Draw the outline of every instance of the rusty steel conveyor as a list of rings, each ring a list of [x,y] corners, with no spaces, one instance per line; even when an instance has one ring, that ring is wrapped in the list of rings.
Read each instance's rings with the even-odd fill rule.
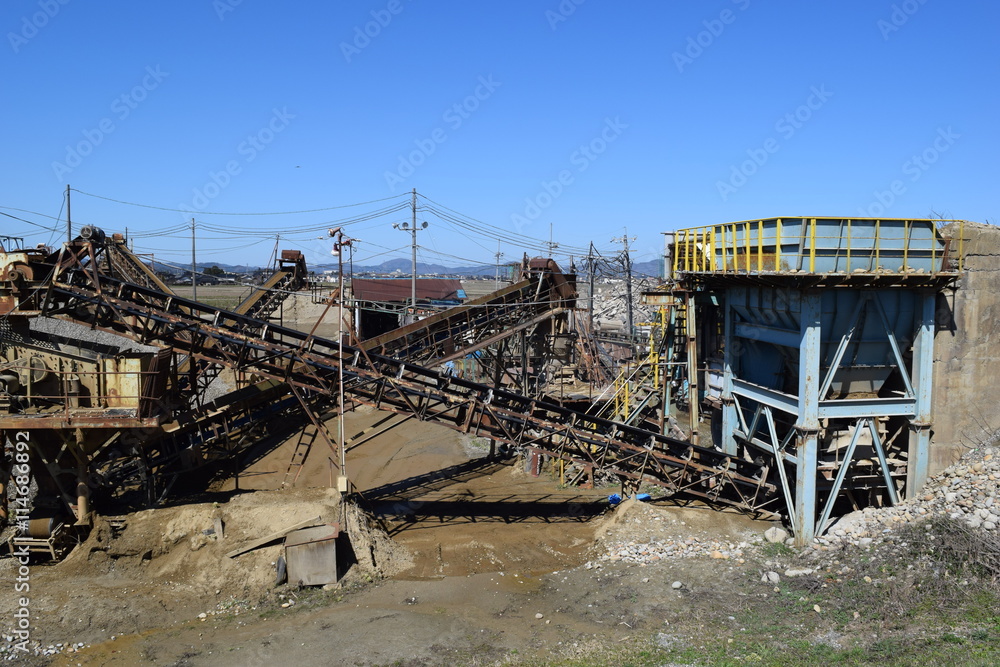
[[[550,260],[537,260],[522,269],[521,280],[503,288],[375,337],[362,341],[360,345],[366,352],[395,357],[426,365],[439,364],[458,359],[499,342],[546,319],[564,314],[575,306],[575,292],[555,262]]]
[[[341,357],[338,343],[150,288],[121,281],[94,270],[89,258],[94,252],[89,243],[75,253],[64,253],[55,264],[36,266],[35,276],[48,272],[21,300],[22,308],[104,329],[144,343],[167,346],[198,359],[289,383],[293,387],[331,396],[337,392],[342,373],[345,391],[352,400],[384,410],[410,415],[464,432],[486,437],[629,479],[659,485],[670,493],[729,505],[761,514],[781,514],[785,508],[765,466],[648,431],[599,418],[502,389],[449,376],[403,360],[370,353],[359,347],[343,345]]]

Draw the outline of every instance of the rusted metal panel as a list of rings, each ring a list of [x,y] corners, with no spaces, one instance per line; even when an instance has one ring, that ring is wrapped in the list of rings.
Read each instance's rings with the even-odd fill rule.
[[[139,414],[143,417],[148,417],[161,410],[162,398],[165,394],[167,386],[170,363],[173,351],[169,349],[161,349],[151,360],[146,373],[142,379],[142,393],[140,399]]]
[[[17,299],[12,295],[4,296],[0,295],[0,315],[6,315],[17,309]]]
[[[108,359],[102,359],[100,363],[103,375],[104,393],[107,408],[127,408],[138,409],[142,374],[143,359],[136,357],[116,357]]]
[[[657,306],[670,306],[677,303],[676,297],[672,294],[662,291],[642,292],[642,302],[644,305]]]
[[[363,279],[357,278],[352,281],[352,289],[356,299],[363,301],[406,302],[410,301],[412,283],[410,279]],[[416,282],[417,299],[438,300],[451,300],[458,301],[462,290],[461,281],[456,279],[440,279],[418,278]]]

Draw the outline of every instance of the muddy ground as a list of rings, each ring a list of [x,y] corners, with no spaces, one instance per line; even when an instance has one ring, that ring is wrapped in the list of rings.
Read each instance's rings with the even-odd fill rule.
[[[669,585],[678,578],[694,586],[703,566],[693,561],[658,569],[653,578],[644,567],[583,567],[601,553],[599,540],[623,530],[607,504],[607,490],[561,489],[555,480],[525,474],[515,460],[490,461],[484,444],[437,426],[360,409],[345,421],[347,437],[395,425],[350,451],[348,468],[371,522],[354,526],[353,547],[362,556],[336,590],[300,590],[273,586],[280,545],[265,547],[230,560],[224,554],[245,542],[317,515],[330,522],[342,520],[339,495],[330,488],[326,444],[316,442],[295,485],[281,489],[295,437],[243,472],[237,492],[231,479],[217,486],[213,501],[145,510],[122,517],[127,527],[119,531],[102,519],[86,542],[58,565],[36,565],[31,572],[32,637],[44,647],[63,645],[53,664],[256,664],[280,657],[304,664],[462,664],[466,661],[584,646],[596,636],[626,639],[669,601],[682,599]],[[664,508],[656,511],[683,515],[702,532],[763,531],[744,517],[697,509]],[[216,517],[224,521],[224,538],[210,534]],[[709,563],[713,578],[733,567]],[[4,576],[13,575],[13,560],[0,561]],[[3,597],[4,617],[13,611],[13,599]],[[67,653],[65,647],[81,643],[87,647]],[[375,552],[375,565],[363,556]]]
[[[368,665],[609,664],[811,664],[841,655],[861,656],[853,664],[900,664],[893,641],[913,637],[915,618],[887,615],[869,598],[844,596],[834,570],[795,580],[784,574],[804,557],[782,545],[762,541],[766,523],[702,507],[629,502],[610,509],[605,490],[562,489],[554,479],[526,475],[516,460],[487,460],[483,444],[435,425],[399,419],[396,426],[351,450],[348,469],[359,488],[363,510],[350,510],[347,527],[359,557],[338,586],[301,589],[273,584],[280,546],[268,546],[231,560],[224,554],[252,539],[313,516],[334,522],[344,518],[337,493],[328,488],[328,463],[321,444],[316,445],[295,486],[280,490],[294,438],[246,470],[237,492],[231,479],[217,487],[214,501],[147,510],[123,517],[128,526],[119,533],[102,520],[88,541],[61,564],[31,568],[32,638],[53,655],[18,657],[18,662],[41,665]],[[962,632],[951,623],[919,621],[921,636],[994,646],[1000,637],[1000,616],[962,616]],[[623,547],[650,544],[680,544],[678,555],[636,564],[616,554]],[[363,410],[348,415],[345,430],[348,437],[385,426],[386,414]],[[218,516],[224,521],[224,537],[204,534]],[[4,619],[11,619],[14,601],[8,595],[0,599]],[[9,558],[0,563],[5,578],[13,575]],[[782,572],[778,586],[765,575],[771,570]]]

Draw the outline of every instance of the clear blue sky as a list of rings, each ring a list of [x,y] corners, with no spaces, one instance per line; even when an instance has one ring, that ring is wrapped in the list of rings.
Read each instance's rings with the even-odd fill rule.
[[[180,226],[193,215],[199,222],[199,261],[264,264],[280,231],[283,247],[305,249],[310,262],[329,261],[329,241],[315,238],[332,220],[387,212],[347,227],[359,239],[357,261],[407,257],[409,237],[391,224],[409,219],[407,192],[415,187],[421,195],[421,261],[460,265],[458,257],[492,264],[499,236],[507,259],[521,256],[517,235],[548,240],[550,224],[561,251],[594,244],[610,252],[612,236],[636,236],[636,260],[649,260],[661,251],[661,232],[687,226],[780,215],[914,217],[933,214],[997,223],[998,96],[1000,5],[983,0],[849,0],[825,3],[751,0],[688,2],[381,0],[283,3],[245,0],[181,0],[160,3],[6,0],[0,8],[0,70],[4,94],[0,132],[0,210],[45,227],[57,226],[66,184],[85,193],[194,213],[134,207],[73,193],[73,221],[134,234],[136,249],[177,263],[187,262],[190,240]],[[59,235],[4,216],[0,231],[36,242],[60,241]],[[372,204],[296,215],[222,216],[217,212],[285,212],[385,200]],[[467,217],[462,227],[426,207],[441,204]]]

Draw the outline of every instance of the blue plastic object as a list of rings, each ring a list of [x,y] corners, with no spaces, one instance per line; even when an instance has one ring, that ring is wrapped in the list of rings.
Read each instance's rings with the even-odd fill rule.
[[[618,494],[612,494],[608,496],[609,504],[613,505],[617,505],[622,501],[622,497]]]

